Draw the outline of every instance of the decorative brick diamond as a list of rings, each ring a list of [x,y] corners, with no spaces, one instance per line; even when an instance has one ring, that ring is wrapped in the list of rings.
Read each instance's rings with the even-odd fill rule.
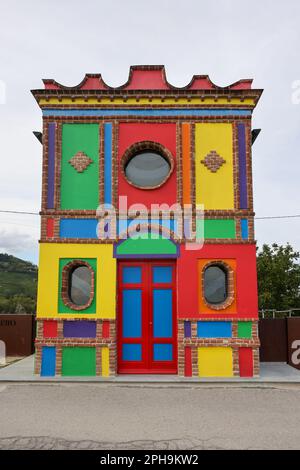
[[[92,163],[93,163],[93,160],[88,157],[84,152],[78,151],[69,161],[69,162],[78,173],[81,173],[85,171],[88,166]]]
[[[207,169],[214,173],[218,171],[221,166],[226,162],[215,150],[211,150],[201,162],[201,163],[207,167]]]

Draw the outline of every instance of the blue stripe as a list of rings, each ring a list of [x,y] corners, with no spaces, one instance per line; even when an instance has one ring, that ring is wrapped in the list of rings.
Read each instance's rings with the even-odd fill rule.
[[[93,239],[97,238],[97,229],[98,219],[60,219],[60,237],[65,238],[72,238]]]
[[[49,346],[43,346],[42,349],[42,357],[41,372],[41,376],[55,376],[56,358],[56,347]]]
[[[111,176],[112,168],[112,123],[105,123],[104,126],[104,203],[111,204],[112,198],[112,174]]]
[[[206,116],[251,116],[251,110],[235,109],[195,109],[185,108],[183,109],[174,108],[170,109],[43,109],[43,116],[90,116],[101,117],[110,116],[114,117],[123,116],[158,116],[156,117],[165,116],[193,116],[197,117]]]
[[[241,219],[241,235],[243,239],[248,239],[249,234],[248,231],[249,233],[248,226],[248,220],[246,219]]]
[[[231,322],[226,322],[220,321],[216,322],[212,321],[208,322],[204,321],[197,321],[197,336],[201,338],[228,338],[232,337],[232,329]]]

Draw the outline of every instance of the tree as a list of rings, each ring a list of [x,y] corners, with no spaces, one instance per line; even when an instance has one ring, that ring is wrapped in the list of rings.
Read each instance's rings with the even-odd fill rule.
[[[273,309],[280,310],[296,308],[300,308],[300,275],[299,252],[294,251],[290,244],[283,246],[275,244],[270,245],[264,244],[261,250],[257,254],[258,293],[259,305],[259,309]]]

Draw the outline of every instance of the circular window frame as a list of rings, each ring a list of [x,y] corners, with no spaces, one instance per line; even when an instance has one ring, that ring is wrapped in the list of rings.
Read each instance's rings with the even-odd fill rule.
[[[168,181],[172,174],[175,166],[174,158],[171,152],[165,147],[159,143],[151,141],[142,141],[133,144],[125,151],[121,158],[120,163],[121,172],[128,184],[129,184],[133,187],[143,190],[152,190],[157,189],[164,185]],[[134,183],[128,179],[125,169],[130,160],[134,158],[137,155],[147,151],[152,152],[159,154],[167,161],[170,166],[169,174],[158,184],[154,186],[141,186]]]
[[[221,260],[213,260],[204,265],[202,269],[202,277],[201,281],[202,285],[202,299],[205,305],[211,309],[217,311],[224,310],[230,306],[234,302],[235,298],[235,280],[234,275],[235,277],[234,271],[230,265]],[[211,303],[206,300],[205,293],[205,273],[206,269],[213,266],[218,267],[224,271],[226,276],[227,282],[227,297],[223,302],[216,304]]]
[[[94,299],[95,294],[94,290],[95,280],[95,276],[94,271],[88,262],[81,260],[76,259],[68,263],[63,267],[62,274],[62,281],[61,296],[64,304],[69,308],[73,310],[80,311],[87,309],[92,303]],[[87,303],[83,305],[78,305],[73,302],[70,297],[70,279],[73,271],[77,268],[84,266],[88,268],[91,274],[91,282],[90,297]]]

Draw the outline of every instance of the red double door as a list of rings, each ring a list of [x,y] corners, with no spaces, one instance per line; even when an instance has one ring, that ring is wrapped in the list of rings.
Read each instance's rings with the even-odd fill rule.
[[[120,261],[118,267],[118,373],[138,373],[145,374],[154,373],[177,374],[177,341],[176,304],[176,266],[174,261],[153,261],[131,262]]]

